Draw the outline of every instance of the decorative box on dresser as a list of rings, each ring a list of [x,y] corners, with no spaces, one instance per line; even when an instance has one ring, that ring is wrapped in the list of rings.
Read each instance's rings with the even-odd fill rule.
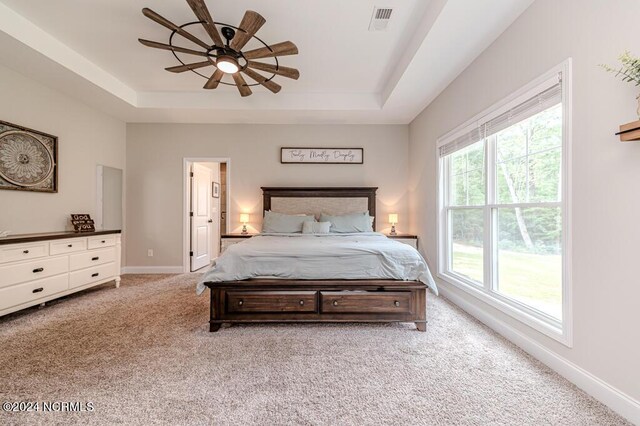
[[[121,239],[120,230],[90,232],[63,232],[17,235],[0,238],[0,316],[111,281],[119,288],[121,259]]]
[[[230,246],[241,242],[253,236],[253,234],[223,234],[221,236],[221,240],[220,255]]]
[[[418,249],[418,238],[416,235],[408,234],[397,233],[396,235],[385,234],[388,238],[393,239],[402,243],[407,244],[415,248],[416,249]]]

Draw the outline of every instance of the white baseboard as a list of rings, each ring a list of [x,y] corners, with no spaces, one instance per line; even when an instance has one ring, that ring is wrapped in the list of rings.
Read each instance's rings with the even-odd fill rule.
[[[631,422],[640,425],[640,402],[612,386],[568,360],[551,351],[539,343],[502,321],[489,314],[481,308],[467,301],[449,290],[443,285],[439,285],[439,289],[442,295],[471,315],[524,350],[528,353],[589,394]]]
[[[121,269],[121,274],[168,274],[183,273],[183,266],[127,266],[122,268]]]

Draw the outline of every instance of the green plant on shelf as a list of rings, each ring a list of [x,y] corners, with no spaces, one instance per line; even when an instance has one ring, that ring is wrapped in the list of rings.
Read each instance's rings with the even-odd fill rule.
[[[621,78],[623,81],[632,83],[640,87],[640,58],[632,56],[629,51],[625,51],[622,55],[619,56],[620,66],[616,68],[605,64],[599,65],[608,72],[615,73],[615,76]]]

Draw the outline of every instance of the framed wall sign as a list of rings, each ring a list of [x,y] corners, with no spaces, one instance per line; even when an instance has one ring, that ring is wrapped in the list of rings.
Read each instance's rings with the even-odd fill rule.
[[[283,147],[281,150],[281,163],[286,164],[302,163],[313,164],[363,164],[363,148],[303,148]]]
[[[57,159],[58,137],[9,123],[0,121],[0,189],[4,189],[53,193],[57,192]]]
[[[215,198],[219,198],[220,196],[220,184],[216,182],[212,182],[212,197]]]
[[[71,214],[71,222],[76,232],[95,232],[95,225],[89,214]]]

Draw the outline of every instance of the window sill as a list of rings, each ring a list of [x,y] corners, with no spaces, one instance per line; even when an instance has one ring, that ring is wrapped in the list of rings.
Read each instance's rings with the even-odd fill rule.
[[[562,327],[558,327],[537,317],[526,312],[515,304],[494,296],[476,285],[469,284],[450,274],[440,272],[436,275],[444,281],[500,311],[541,333],[557,341],[570,348],[573,346],[571,337],[568,332],[569,328],[565,321]]]

